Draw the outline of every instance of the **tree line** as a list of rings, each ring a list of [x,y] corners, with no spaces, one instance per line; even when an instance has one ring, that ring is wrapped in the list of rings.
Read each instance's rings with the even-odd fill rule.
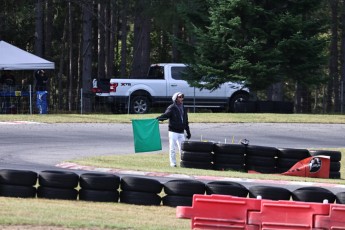
[[[296,113],[338,113],[344,111],[345,49],[345,0],[209,0],[138,0],[134,1],[122,0],[20,0],[16,1],[0,0],[0,39],[54,62],[56,67],[50,86],[50,103],[56,111],[77,111],[80,106],[80,98],[83,97],[83,109],[87,112],[93,112],[91,90],[93,78],[102,79],[143,77],[151,63],[178,62],[188,63],[191,67],[185,77],[191,85],[213,89],[227,81],[243,81],[260,100],[270,100],[293,101]]]

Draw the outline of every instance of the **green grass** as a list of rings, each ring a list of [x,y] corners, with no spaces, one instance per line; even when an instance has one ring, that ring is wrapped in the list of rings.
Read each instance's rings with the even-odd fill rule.
[[[1,208],[0,209],[0,229],[10,226],[15,226],[8,229],[26,229],[25,226],[41,226],[39,229],[47,229],[54,230],[52,226],[65,228],[102,229],[116,229],[159,230],[190,229],[190,219],[176,219],[176,208],[164,207],[131,205],[118,203],[103,203],[95,202],[73,201],[38,199],[28,199],[8,198],[0,197]],[[30,229],[36,229],[32,227]]]
[[[251,114],[247,113],[246,114],[236,113],[189,113],[189,119],[191,123],[313,123],[336,124],[345,124],[345,115],[324,115],[316,114],[318,115],[304,114],[271,114],[255,113]],[[157,117],[159,114],[150,114],[138,115],[130,114],[102,115],[98,114],[94,115],[68,114],[26,115],[0,115],[0,121],[28,121],[50,123],[130,123],[132,119],[153,118]]]
[[[192,176],[211,176],[233,178],[264,179],[262,180],[288,180],[297,181],[314,182],[338,184],[344,184],[344,179],[331,179],[311,178],[287,176],[276,174],[252,174],[243,172],[231,171],[204,170],[200,169],[186,168],[177,167],[176,169],[169,166],[169,162],[168,153],[137,153],[135,154],[100,156],[78,159],[70,161],[81,165],[90,166],[101,168],[120,169],[133,170],[145,172],[154,172],[174,174],[180,174]],[[345,148],[341,149],[331,149],[345,153]],[[345,160],[344,156],[340,165],[345,165]],[[341,169],[341,174],[345,175],[344,166]]]

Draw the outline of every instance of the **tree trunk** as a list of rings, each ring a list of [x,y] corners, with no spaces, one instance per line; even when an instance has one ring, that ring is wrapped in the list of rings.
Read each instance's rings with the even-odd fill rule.
[[[82,111],[87,113],[91,111],[91,87],[92,65],[92,7],[92,1],[86,1],[82,8],[83,16],[83,30],[82,51],[83,49],[82,56],[83,61],[82,72],[82,91],[83,89]]]
[[[68,5],[68,11],[69,19],[68,28],[69,32],[68,41],[69,47],[68,45],[69,53],[69,78],[68,97],[68,111],[71,112],[73,107],[73,72],[74,65],[73,64],[74,59],[73,52],[73,27],[72,22],[73,18],[72,13],[72,9],[71,0],[69,0]]]
[[[150,36],[151,26],[149,17],[145,14],[144,10],[146,5],[148,4],[149,0],[140,0],[136,2],[135,9],[134,30],[133,55],[133,59],[131,72],[131,76],[133,76],[136,78],[140,78],[144,77],[149,67],[150,62],[149,58],[150,44]]]
[[[43,39],[43,22],[44,18],[43,17],[43,13],[42,0],[37,0],[35,10],[35,54],[38,56],[43,57],[43,44],[44,46]]]
[[[105,78],[105,5],[104,1],[100,1],[98,4],[98,62],[97,60],[98,65],[97,78],[100,79]]]
[[[331,37],[330,52],[329,73],[329,78],[327,92],[327,99],[326,108],[327,112],[331,112],[333,103],[332,104],[333,94],[334,96],[334,102],[338,102],[337,103],[339,107],[339,101],[337,98],[339,95],[339,90],[335,89],[339,86],[338,73],[338,49],[337,45],[338,37],[338,19],[337,15],[338,9],[338,0],[330,0],[331,12]],[[338,95],[334,94],[337,92]]]
[[[121,56],[120,71],[120,75],[123,79],[127,74],[126,75],[127,57],[127,18],[128,4],[129,4],[127,0],[122,0],[122,5],[123,3],[122,9],[120,13],[121,21]]]
[[[341,81],[340,85],[341,93],[340,97],[341,99],[341,113],[345,113],[345,83],[344,85],[345,79],[345,0],[342,1],[341,14],[341,53],[340,57],[341,69]]]

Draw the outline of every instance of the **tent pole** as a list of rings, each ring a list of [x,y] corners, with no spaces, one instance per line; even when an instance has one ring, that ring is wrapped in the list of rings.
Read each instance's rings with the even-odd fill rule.
[[[29,88],[29,97],[30,111],[30,115],[32,115],[32,88],[30,83]]]

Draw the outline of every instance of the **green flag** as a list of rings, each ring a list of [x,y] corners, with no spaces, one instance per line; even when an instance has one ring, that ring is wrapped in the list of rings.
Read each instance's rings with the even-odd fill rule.
[[[162,148],[159,127],[159,121],[156,119],[133,119],[132,122],[133,132],[134,136],[134,140],[135,152],[148,152],[153,151],[162,150]]]

